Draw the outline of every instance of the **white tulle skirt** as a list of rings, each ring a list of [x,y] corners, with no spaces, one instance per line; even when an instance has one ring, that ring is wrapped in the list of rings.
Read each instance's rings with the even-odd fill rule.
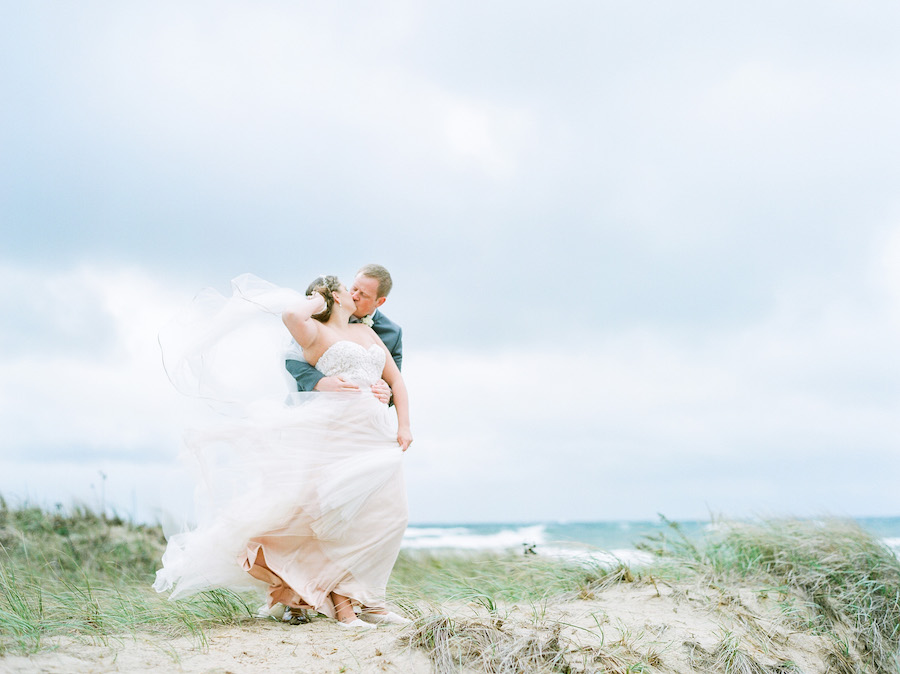
[[[279,394],[229,404],[185,435],[186,454],[198,469],[198,526],[170,537],[154,587],[160,592],[170,590],[172,599],[214,588],[266,590],[269,605],[279,602],[295,607],[310,607],[333,618],[335,614],[330,595],[333,591],[366,606],[384,606],[387,581],[397,556],[407,522],[407,507],[395,413],[368,392],[297,394],[285,398],[283,387]],[[236,288],[235,296],[211,303],[204,297],[203,320],[180,320],[176,331],[160,336],[165,355],[167,344],[178,344],[178,358],[170,358],[167,368],[199,375],[201,393],[210,399],[208,365],[222,360],[208,356],[221,348],[232,354],[227,366],[260,335],[267,344],[273,340],[267,322],[280,333],[280,308],[260,301],[260,292],[249,298]],[[236,351],[226,343],[237,334],[244,347]],[[214,331],[226,337],[210,339],[210,323],[226,328]],[[195,323],[205,332],[202,340],[192,338]],[[269,372],[264,376],[283,382],[280,373]],[[269,290],[255,278],[255,289]],[[244,304],[249,301],[257,308],[249,311]],[[276,358],[283,368],[283,353]],[[218,302],[218,311],[209,311]]]

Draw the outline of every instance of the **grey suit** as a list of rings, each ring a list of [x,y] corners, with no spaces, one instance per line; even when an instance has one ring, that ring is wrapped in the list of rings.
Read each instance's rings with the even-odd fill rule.
[[[373,323],[372,328],[384,343],[390,352],[398,368],[401,369],[402,357],[402,328],[389,319],[379,310],[373,316]],[[285,364],[287,371],[296,379],[298,391],[312,391],[324,375],[304,360],[287,359]]]

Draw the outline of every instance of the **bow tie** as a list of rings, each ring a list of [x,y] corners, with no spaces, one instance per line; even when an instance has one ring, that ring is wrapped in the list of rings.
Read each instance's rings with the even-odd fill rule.
[[[373,319],[371,315],[368,315],[362,318],[358,318],[352,315],[349,320],[350,323],[362,323],[372,328],[373,323],[374,323]]]

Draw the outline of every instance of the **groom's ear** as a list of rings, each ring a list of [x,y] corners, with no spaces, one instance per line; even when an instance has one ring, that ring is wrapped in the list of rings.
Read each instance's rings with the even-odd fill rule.
[[[378,308],[386,301],[386,297],[378,297],[375,303],[376,308]]]

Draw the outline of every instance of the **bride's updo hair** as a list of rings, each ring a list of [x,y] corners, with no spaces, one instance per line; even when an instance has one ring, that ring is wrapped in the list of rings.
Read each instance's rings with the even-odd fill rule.
[[[317,293],[322,295],[326,301],[326,306],[324,310],[310,317],[321,322],[327,322],[331,315],[334,304],[334,294],[340,287],[340,281],[335,275],[321,275],[311,282],[306,291],[306,296],[310,297]]]

